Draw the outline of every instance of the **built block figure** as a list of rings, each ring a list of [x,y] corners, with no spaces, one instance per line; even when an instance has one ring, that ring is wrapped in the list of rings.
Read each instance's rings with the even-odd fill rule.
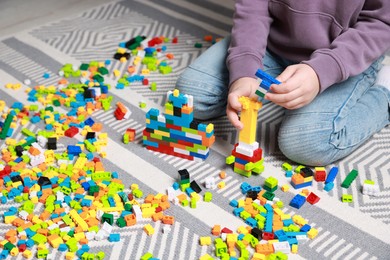
[[[209,149],[215,140],[214,131],[214,125],[210,124],[206,125],[195,121],[193,115],[193,98],[192,96],[179,93],[179,89],[167,92],[167,101],[165,105],[165,112],[162,116],[158,109],[153,108],[148,111],[146,115],[146,127],[143,132],[143,143],[147,149],[191,160],[196,160],[201,161],[206,159],[209,154]]]
[[[262,103],[256,100],[245,97],[240,97],[239,100],[242,105],[242,109],[240,119],[244,126],[239,135],[239,142],[235,145],[233,150],[231,156],[227,157],[226,162],[228,164],[234,164],[234,172],[235,172],[244,176],[249,177],[253,174],[260,174],[264,169],[262,155],[262,150],[259,146],[259,144],[256,140],[257,118],[258,111],[262,107]]]

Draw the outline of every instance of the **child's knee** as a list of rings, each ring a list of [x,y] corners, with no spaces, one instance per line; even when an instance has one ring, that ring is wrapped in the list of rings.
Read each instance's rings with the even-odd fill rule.
[[[284,155],[291,160],[297,163],[310,166],[324,166],[333,163],[338,150],[331,144],[329,139],[331,131],[325,128],[315,130],[311,129],[307,131],[301,129],[301,131],[280,131],[279,133],[278,140],[279,148]]]
[[[320,145],[311,145],[303,143],[295,142],[291,142],[291,140],[285,139],[279,139],[279,147],[282,153],[289,159],[297,163],[309,166],[323,166],[333,163],[333,149],[329,143],[324,143]]]
[[[193,103],[194,115],[196,119],[206,120],[220,116],[225,114],[226,107],[227,93],[227,89],[222,82],[207,77],[207,75],[199,72],[188,67],[179,77],[176,84],[176,88],[180,91],[180,93],[189,95],[193,96]]]

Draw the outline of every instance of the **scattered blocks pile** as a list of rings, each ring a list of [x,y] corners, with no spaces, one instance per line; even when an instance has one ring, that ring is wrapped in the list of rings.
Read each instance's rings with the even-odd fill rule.
[[[318,234],[318,230],[310,226],[307,221],[298,215],[291,216],[283,213],[282,209],[283,205],[280,200],[273,198],[269,200],[264,197],[264,191],[259,187],[253,187],[245,182],[241,184],[242,193],[246,195],[246,199],[237,201],[233,199],[229,204],[234,207],[233,214],[241,218],[248,225],[239,227],[236,233],[219,225],[215,225],[212,230],[212,234],[219,237],[214,240],[215,255],[221,259],[229,259],[233,258],[238,259],[288,259],[288,253],[297,253],[299,244],[309,239],[314,239]],[[200,237],[200,244],[203,246],[210,246],[210,237]],[[212,259],[211,255],[206,254],[199,259]],[[251,258],[251,251],[253,254]]]
[[[143,132],[143,143],[147,149],[191,160],[197,160],[201,161],[206,159],[209,154],[209,149],[215,140],[213,124],[204,125],[193,120],[193,97],[188,95],[182,94],[177,90],[167,92],[167,102],[165,105],[165,112],[162,116],[158,110],[153,108],[148,111],[146,115],[146,127]]]
[[[313,172],[310,168],[306,167],[304,168],[302,168],[300,172],[293,175],[291,179],[291,185],[296,189],[302,188],[305,187],[310,186],[312,185],[313,177]]]

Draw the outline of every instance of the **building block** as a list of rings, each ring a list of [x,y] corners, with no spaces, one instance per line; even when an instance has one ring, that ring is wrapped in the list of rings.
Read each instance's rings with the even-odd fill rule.
[[[147,149],[164,153],[182,158],[201,161],[207,159],[209,153],[209,149],[215,140],[213,124],[204,125],[196,122],[193,117],[193,97],[189,95],[183,95],[177,90],[167,92],[167,101],[164,114],[160,114],[159,110],[152,108],[146,114],[146,127],[143,132],[143,143]]]
[[[245,125],[239,134],[239,141],[234,147],[232,151],[232,155],[226,158],[226,164],[234,164],[233,168],[235,172],[246,177],[251,177],[252,173],[256,174],[260,174],[263,170],[262,150],[259,148],[259,144],[255,141],[256,136],[257,120],[257,114],[262,105],[262,103],[250,98],[246,97],[240,97],[239,100],[242,106],[240,121]]]
[[[324,182],[326,178],[326,172],[325,167],[315,167],[314,179],[318,182]]]
[[[261,79],[261,82],[259,88],[255,93],[261,97],[264,97],[267,92],[268,92],[271,85],[274,84],[280,84],[281,82],[277,80],[268,74],[263,71],[259,69],[258,69],[255,75],[260,79]]]
[[[334,182],[335,179],[338,173],[338,167],[332,167],[328,174],[327,178],[326,176],[325,184],[332,182]]]
[[[343,194],[342,197],[342,202],[350,203],[353,202],[353,196],[349,194]]]
[[[314,204],[316,204],[320,199],[320,197],[319,197],[315,194],[313,192],[309,192],[311,193],[307,196],[306,200],[308,200],[306,201],[313,205]]]
[[[299,194],[298,194],[296,195],[295,195],[293,199],[291,201],[289,205],[293,207],[298,209],[302,207],[302,206],[305,202],[306,201],[306,197]]]
[[[371,196],[378,196],[380,192],[380,190],[379,185],[377,185],[372,181],[366,180],[363,185],[363,186],[362,190],[363,194]]]
[[[343,182],[342,181],[341,187],[345,188],[349,188],[351,184],[356,178],[358,174],[358,171],[356,170],[352,170],[346,177]]]

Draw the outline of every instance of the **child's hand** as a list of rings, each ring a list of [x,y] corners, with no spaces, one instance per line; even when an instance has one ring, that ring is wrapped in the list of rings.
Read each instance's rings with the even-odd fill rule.
[[[272,93],[268,92],[265,96],[265,99],[269,100],[281,106],[291,110],[300,108],[308,104],[316,97],[319,92],[320,88],[319,80],[316,73],[309,65],[303,64],[299,64],[295,65],[288,66],[277,78],[282,83],[278,85],[273,84],[270,89]]]
[[[241,111],[241,104],[239,101],[239,97],[243,96],[252,97],[250,98],[257,97],[255,93],[260,83],[254,78],[247,77],[240,78],[231,84],[229,92],[226,111],[228,119],[229,119],[233,126],[240,130],[244,127],[243,126],[238,117],[238,112]]]

